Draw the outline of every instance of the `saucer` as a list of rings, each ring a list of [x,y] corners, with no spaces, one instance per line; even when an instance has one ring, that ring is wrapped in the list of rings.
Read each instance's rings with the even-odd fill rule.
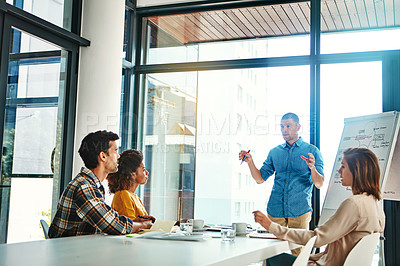
[[[236,236],[244,236],[248,234],[247,232],[243,232],[239,233],[236,233]]]

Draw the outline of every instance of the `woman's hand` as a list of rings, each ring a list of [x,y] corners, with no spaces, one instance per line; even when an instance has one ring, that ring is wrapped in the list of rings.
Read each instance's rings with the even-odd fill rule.
[[[268,231],[271,224],[271,220],[264,214],[260,211],[254,211],[253,213],[255,222],[259,223],[262,226]]]

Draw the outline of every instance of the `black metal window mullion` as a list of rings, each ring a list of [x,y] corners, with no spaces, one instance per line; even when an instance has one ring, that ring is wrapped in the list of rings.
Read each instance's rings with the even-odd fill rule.
[[[310,65],[310,143],[320,148],[320,64],[319,60],[320,52],[320,28],[321,22],[320,18],[321,6],[321,1],[317,0],[311,0],[311,14],[310,37],[310,58],[311,56]],[[314,186],[312,194],[312,206],[313,210],[310,225],[310,229],[316,228],[320,217],[320,190],[315,187]]]
[[[79,47],[74,47],[68,54],[67,63],[69,76],[66,80],[66,84],[64,96],[63,107],[64,112],[62,122],[62,130],[61,137],[62,141],[60,153],[60,169],[59,192],[60,195],[69,182],[72,180],[73,176],[72,168],[73,164],[73,160],[75,152],[74,148],[75,126],[76,116],[77,88],[78,73],[79,51]]]
[[[19,65],[19,61],[8,61],[8,69],[7,86],[6,86],[8,93],[6,91],[6,99],[13,99],[17,98],[18,91]],[[6,110],[7,114],[4,118],[4,130],[10,132],[15,129],[16,120],[17,114],[17,105],[9,105]],[[12,39],[11,41],[12,45],[10,51],[10,53],[18,54],[20,52],[21,42],[21,32],[14,29],[10,30],[13,33],[11,37]],[[12,164],[6,165],[2,164],[1,170],[3,175],[10,176],[12,175]],[[10,161],[13,160],[13,154],[12,150],[4,149],[8,151],[2,154],[2,156],[10,157]],[[12,144],[15,140],[11,139],[8,141]],[[13,138],[14,136],[10,136],[10,138]]]
[[[0,66],[1,64],[0,73],[0,124],[1,122],[0,131],[0,145],[2,146],[0,150],[0,158],[2,158],[8,154],[4,154],[5,150],[3,147],[4,137],[4,132],[8,129],[12,127],[9,121],[6,121],[6,111],[7,97],[7,93],[9,81],[9,64],[10,46],[11,34],[12,30],[7,19],[7,15],[0,10],[1,18],[1,33],[2,31],[1,40],[1,57]],[[3,158],[0,162],[0,168],[2,173],[11,173],[11,169],[9,168],[6,169],[3,165]],[[4,174],[1,174],[1,184],[7,182],[3,178]],[[5,238],[0,238],[0,243],[5,243]],[[2,232],[2,228],[0,230],[5,236],[8,232]],[[16,50],[15,45],[12,49]],[[5,213],[8,213],[8,208],[6,211]]]
[[[134,19],[133,28],[133,33],[135,46],[132,52],[133,56],[132,61],[135,65],[131,74],[132,81],[131,83],[132,87],[132,91],[130,91],[133,104],[131,104],[133,113],[133,118],[130,126],[133,132],[131,138],[132,147],[138,148],[138,140],[139,132],[138,134],[139,124],[139,119],[140,112],[139,107],[140,83],[141,85],[140,79],[141,75],[136,71],[136,66],[140,65],[142,61],[142,55],[143,35],[142,31],[143,27],[143,17],[138,14],[136,9],[133,14],[133,21]],[[136,7],[136,0],[135,5]]]
[[[73,0],[72,10],[71,27],[71,32],[79,36],[81,35],[81,30],[82,12],[82,8],[83,0]]]

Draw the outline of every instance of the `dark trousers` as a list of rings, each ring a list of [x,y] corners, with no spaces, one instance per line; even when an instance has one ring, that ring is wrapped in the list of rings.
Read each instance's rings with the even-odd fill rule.
[[[276,256],[270,258],[266,260],[266,265],[269,266],[290,266],[293,264],[297,257],[293,255],[285,253],[283,253]]]

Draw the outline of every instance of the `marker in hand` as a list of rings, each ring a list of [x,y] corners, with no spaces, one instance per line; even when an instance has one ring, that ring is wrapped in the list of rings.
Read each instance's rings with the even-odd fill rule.
[[[241,162],[241,164],[244,162],[247,157],[248,156],[244,156]],[[249,149],[247,153],[251,152],[250,151]]]

